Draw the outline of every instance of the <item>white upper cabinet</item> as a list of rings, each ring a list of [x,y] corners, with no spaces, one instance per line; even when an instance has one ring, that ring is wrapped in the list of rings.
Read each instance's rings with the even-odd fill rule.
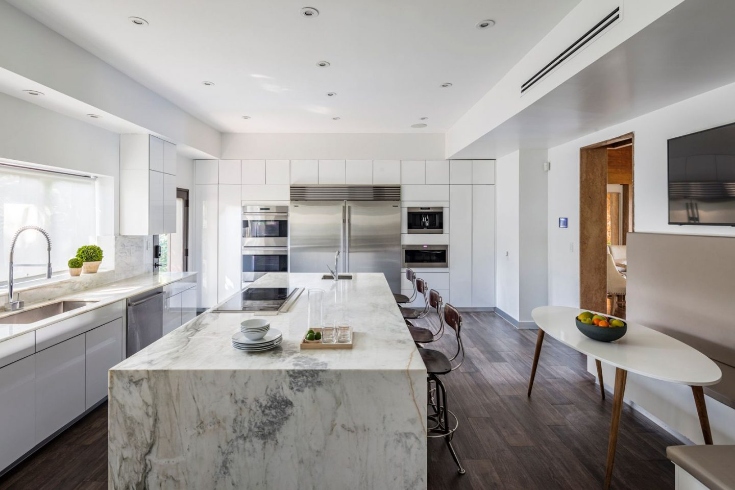
[[[266,182],[266,167],[265,160],[242,160],[241,171],[241,185],[264,185]]]
[[[159,172],[164,172],[164,141],[155,137],[151,136],[149,138],[149,169]]]
[[[325,184],[342,185],[346,183],[345,170],[345,160],[319,160],[319,184]]]
[[[453,184],[450,188],[450,215],[451,227],[449,247],[450,291],[450,303],[458,307],[467,307],[472,305],[472,284],[473,270],[472,255],[473,195],[472,188]]]
[[[149,225],[146,233],[139,234],[164,234],[164,174],[162,172],[150,171],[149,176],[149,196],[148,207]]]
[[[450,184],[473,184],[473,179],[472,175],[473,167],[473,160],[450,160]]]
[[[373,185],[373,164],[372,160],[346,160],[346,185]]]
[[[472,307],[495,307],[495,185],[473,185],[472,190]]]
[[[442,185],[449,184],[449,161],[443,160],[435,160],[431,161],[426,161],[426,184],[431,185]]]
[[[236,185],[240,185],[242,180],[241,171],[242,173],[242,165],[240,160],[220,160],[218,166],[218,184]]]
[[[176,175],[177,165],[177,154],[176,145],[172,143],[167,142],[163,142],[163,172],[172,175]]]
[[[472,160],[473,166],[472,172],[473,174],[473,184],[480,185],[495,185],[495,160]]]
[[[401,183],[401,162],[398,160],[373,160],[373,185],[397,185]]]
[[[195,184],[199,185],[210,184],[218,184],[219,180],[219,176],[218,172],[219,164],[219,160],[195,160]]]
[[[242,203],[241,193],[243,186],[219,185],[218,192],[218,246],[217,259],[218,266],[217,302],[223,301],[242,288]]]
[[[163,175],[163,223],[162,232],[167,234],[176,232],[176,176],[164,173]]]
[[[289,172],[290,163],[289,160],[266,160],[266,185],[289,185],[290,181]]]
[[[319,184],[319,160],[291,160],[291,166],[290,183],[293,185],[304,185]]]
[[[426,161],[401,161],[401,185],[422,185],[426,183]]]

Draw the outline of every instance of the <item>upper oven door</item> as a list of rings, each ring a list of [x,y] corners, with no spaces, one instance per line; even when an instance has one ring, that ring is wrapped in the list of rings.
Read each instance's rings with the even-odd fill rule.
[[[246,247],[257,246],[279,246],[284,247],[288,245],[288,212],[281,212],[282,207],[252,206],[248,206],[243,208],[242,229],[242,245]]]
[[[443,218],[443,208],[439,207],[412,207],[407,209],[407,232],[410,234],[442,234],[444,229]]]

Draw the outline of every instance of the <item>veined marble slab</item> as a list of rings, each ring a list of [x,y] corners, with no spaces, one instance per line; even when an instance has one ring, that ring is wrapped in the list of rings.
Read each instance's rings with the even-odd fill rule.
[[[288,282],[291,286],[325,289],[331,299],[326,306],[327,320],[345,317],[355,331],[353,350],[299,350],[299,343],[307,328],[308,291],[304,292],[288,313],[270,317],[271,325],[284,333],[281,347],[264,353],[245,353],[231,347],[231,337],[242,320],[255,316],[249,313],[205,313],[110,370],[109,405],[109,488],[243,488],[304,489],[312,488],[357,489],[426,488],[426,371],[383,274],[356,274],[353,280],[338,281],[321,280],[321,274],[271,274],[261,279],[257,285],[274,286]]]

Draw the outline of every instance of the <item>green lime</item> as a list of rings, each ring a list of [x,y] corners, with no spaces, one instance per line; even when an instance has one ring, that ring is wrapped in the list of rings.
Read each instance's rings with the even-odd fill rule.
[[[312,341],[315,340],[315,334],[313,331],[309,331],[306,336],[306,340],[308,341]]]
[[[313,329],[309,329],[307,333],[307,334],[311,334],[315,333]]]
[[[320,332],[316,332],[314,336],[314,340],[321,340],[322,336]]]

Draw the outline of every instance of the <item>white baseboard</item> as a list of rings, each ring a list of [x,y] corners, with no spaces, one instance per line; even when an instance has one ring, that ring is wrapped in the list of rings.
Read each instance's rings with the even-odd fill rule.
[[[499,308],[495,307],[495,313],[507,322],[517,329],[521,330],[530,329],[534,330],[539,328],[533,321],[519,321],[514,318]]]

